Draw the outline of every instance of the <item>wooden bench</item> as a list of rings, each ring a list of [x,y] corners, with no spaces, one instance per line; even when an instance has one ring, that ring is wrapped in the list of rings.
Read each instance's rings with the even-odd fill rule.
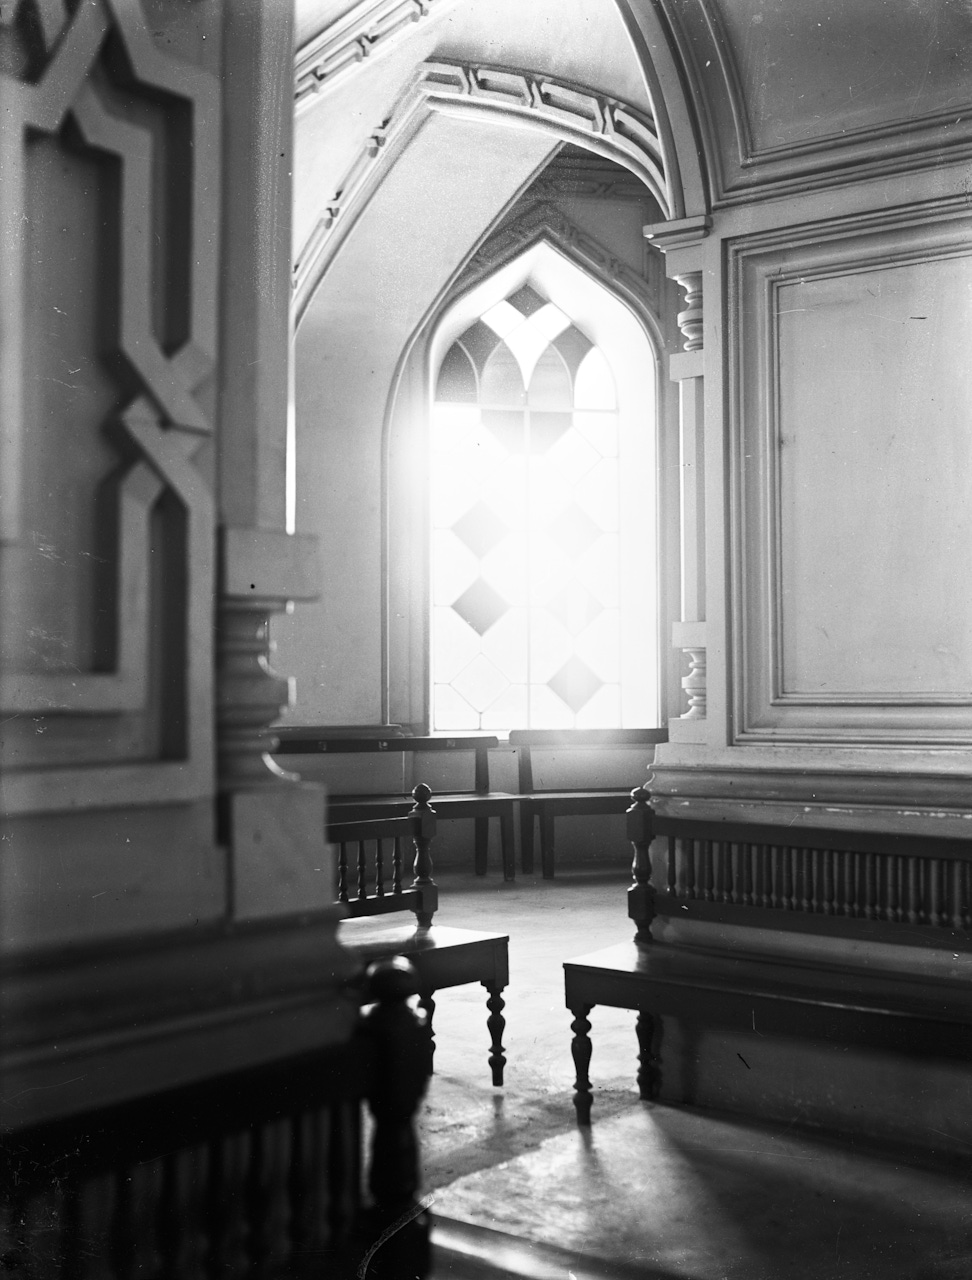
[[[628,894],[628,913],[637,928],[634,940],[565,962],[565,1001],[572,1015],[577,1123],[590,1124],[591,1008],[602,1005],[638,1010],[639,1082],[641,1098],[655,1098],[661,1085],[660,1035],[663,1016],[748,1032],[839,1041],[940,1058],[972,1058],[972,983],[952,975],[949,958],[972,954],[972,840],[697,820],[653,814],[646,789],[638,788],[628,813],[628,834],[634,848],[633,881]],[[847,941],[914,948],[914,957],[936,959],[937,970],[915,963],[914,970],[848,963]],[[664,852],[651,859],[650,846],[657,837],[665,838]],[[801,940],[812,934],[817,954],[811,958]],[[728,928],[734,936],[731,945],[719,938]]]
[[[438,890],[433,877],[431,850],[437,818],[429,803],[431,791],[422,783],[413,790],[414,804],[408,815],[328,822],[327,840],[338,848],[336,897],[351,917],[339,923],[338,941],[364,965],[387,956],[405,956],[418,973],[420,1001],[432,1026],[435,990],[477,982],[486,989],[490,1041],[489,1062],[494,1086],[502,1086],[505,1061],[502,1038],[505,1027],[503,991],[509,982],[508,936],[432,924],[438,905]],[[399,923],[401,912],[414,912],[415,922]]]
[[[425,736],[406,734],[396,725],[387,727],[395,732],[383,733],[384,726],[336,733],[331,728],[287,727],[276,730],[279,737],[278,755],[310,754],[344,755],[365,754],[403,755],[402,792],[377,794],[341,792],[329,795],[328,807],[333,822],[397,816],[408,812],[412,803],[405,781],[404,758],[407,754],[430,752],[452,754],[471,753],[473,758],[472,786],[469,790],[436,792],[436,809],[440,819],[472,819],[474,823],[474,867],[477,875],[486,875],[490,818],[497,818],[500,824],[501,856],[504,879],[515,879],[514,818],[516,796],[511,793],[491,791],[489,781],[489,750],[499,744],[496,736],[478,735],[461,737],[433,735]]]
[[[656,743],[668,741],[667,729],[511,730],[508,740],[517,753],[521,841],[521,865],[524,873],[532,873],[534,864],[534,823],[539,822],[541,862],[543,878],[553,878],[555,863],[555,819],[560,816],[581,816],[624,813],[630,801],[630,788],[538,788],[535,784],[532,750],[602,751],[613,748],[646,747],[645,768],[650,767],[652,750]]]

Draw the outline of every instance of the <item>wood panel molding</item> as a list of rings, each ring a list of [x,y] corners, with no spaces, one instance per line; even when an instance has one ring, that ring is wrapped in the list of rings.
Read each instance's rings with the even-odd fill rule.
[[[639,110],[619,100],[538,73],[462,63],[430,62],[422,64],[396,109],[377,127],[326,206],[296,257],[294,269],[295,304],[298,322],[339,246],[383,176],[432,112],[489,120],[507,126],[541,129],[557,141],[573,141],[631,171],[652,193],[667,218],[682,204],[666,166],[654,121]]]
[[[119,283],[113,305],[113,350],[104,352],[123,367],[127,403],[102,426],[124,462],[116,488],[115,657],[111,671],[8,672],[0,687],[4,708],[16,714],[84,716],[149,711],[149,629],[152,625],[150,522],[158,502],[168,493],[183,513],[185,594],[183,634],[177,639],[187,658],[180,760],[149,759],[95,768],[48,769],[37,775],[7,771],[4,800],[11,812],[99,806],[146,799],[183,800],[208,794],[212,785],[210,702],[212,655],[211,603],[214,577],[214,500],[195,456],[214,429],[202,392],[215,367],[217,338],[216,283],[219,226],[220,98],[218,80],[203,69],[162,55],[140,8],[120,0],[95,0],[66,15],[58,6],[38,5],[38,28],[47,60],[34,79],[0,76],[4,118],[4,221],[17,211],[18,226],[3,247],[5,278],[12,280],[14,300],[24,307],[28,266],[19,218],[26,206],[26,135],[58,136],[69,123],[81,148],[116,159],[120,174],[117,214]],[[190,121],[183,190],[158,190],[159,149],[170,145],[137,119],[124,119],[118,89],[150,101],[162,96],[179,108],[165,115],[165,129],[183,111]],[[3,370],[11,392],[0,454],[5,493],[19,494],[23,473],[23,383],[28,353],[4,337]],[[185,209],[185,236],[166,239],[167,268],[186,281],[180,339],[172,346],[158,332],[155,244],[172,212],[165,203],[174,199]],[[15,546],[28,535],[20,502],[14,502],[3,530],[6,543]],[[122,48],[129,72],[123,86],[113,80],[108,42]]]
[[[730,517],[734,742],[951,745],[972,742],[972,692],[927,692],[919,685],[884,691],[877,687],[822,692],[798,688],[784,678],[784,590],[782,546],[782,451],[780,342],[781,290],[883,270],[968,259],[972,254],[972,218],[964,201],[948,201],[771,231],[730,242],[728,253],[729,320],[735,356],[729,372]]]

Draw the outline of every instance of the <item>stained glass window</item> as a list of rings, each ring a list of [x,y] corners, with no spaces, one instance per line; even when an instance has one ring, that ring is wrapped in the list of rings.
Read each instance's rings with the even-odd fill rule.
[[[528,284],[488,309],[447,350],[436,381],[431,430],[432,581],[432,728],[439,731],[614,727],[622,723],[619,425],[616,386],[606,357],[564,313]]]

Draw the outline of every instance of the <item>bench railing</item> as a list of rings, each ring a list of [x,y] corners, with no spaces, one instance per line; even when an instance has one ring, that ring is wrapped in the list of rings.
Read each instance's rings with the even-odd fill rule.
[[[436,831],[436,816],[430,805],[431,790],[425,783],[413,788],[414,806],[408,814],[396,817],[368,819],[328,824],[327,840],[337,848],[337,901],[345,905],[351,918],[404,910],[414,911],[421,925],[429,926],[437,904],[437,892],[432,873],[431,843]],[[403,879],[411,869],[414,877],[410,886],[403,885]],[[409,846],[414,852],[409,867]]]
[[[709,822],[655,815],[646,789],[640,788],[632,793],[633,804],[628,811],[628,835],[634,850],[628,913],[638,926],[638,941],[650,941],[652,919],[658,914],[673,914],[686,903],[822,916],[957,932],[972,930],[972,840],[808,828],[798,829],[726,822]],[[651,858],[651,843],[659,837],[668,838],[663,856]]]

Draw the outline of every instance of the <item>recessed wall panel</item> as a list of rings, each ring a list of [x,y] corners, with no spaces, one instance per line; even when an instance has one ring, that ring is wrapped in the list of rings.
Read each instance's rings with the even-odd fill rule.
[[[740,741],[945,744],[972,739],[972,458],[972,220],[966,207],[956,202],[766,232],[734,242],[729,251],[730,323],[734,330],[730,434],[731,467],[734,739]]]
[[[950,695],[972,691],[972,594],[962,587],[972,575],[972,257],[886,267],[786,285],[777,291],[779,398],[778,449],[782,654],[781,695]]]

